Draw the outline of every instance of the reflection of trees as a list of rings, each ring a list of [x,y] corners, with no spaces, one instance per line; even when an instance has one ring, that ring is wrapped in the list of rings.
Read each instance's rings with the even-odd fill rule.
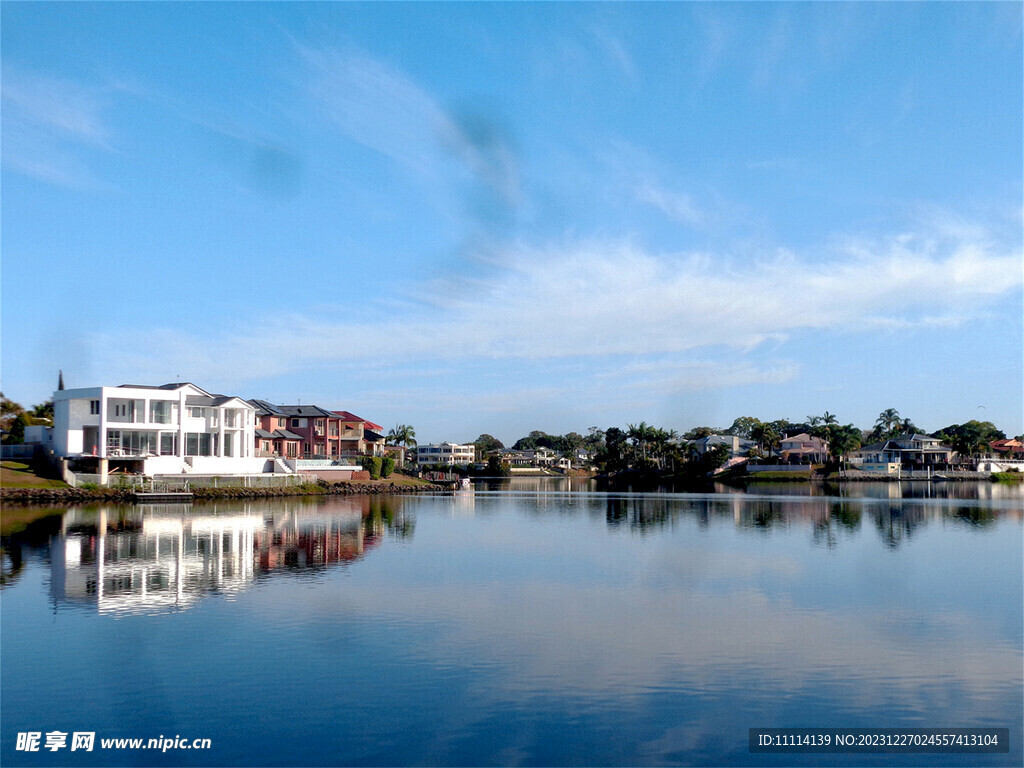
[[[13,584],[19,579],[24,568],[24,559],[22,549],[19,543],[9,544],[0,546],[0,587],[9,586]]]
[[[953,511],[952,516],[959,521],[978,527],[987,526],[997,522],[998,519],[995,512],[991,509],[983,507],[959,507]]]
[[[926,508],[922,506],[892,505],[888,507],[876,507],[872,511],[876,528],[886,546],[893,549],[898,548],[904,540],[912,537],[918,527],[926,523],[929,514]]]
[[[375,535],[381,535],[386,530],[397,539],[411,540],[415,530],[415,517],[405,513],[403,499],[385,496],[368,498],[368,508],[364,511],[364,516],[367,527],[373,531]]]
[[[654,497],[631,496],[629,497],[608,497],[606,501],[606,520],[609,527],[620,527],[628,525],[630,529],[643,533],[654,531],[671,525],[684,510],[677,502],[666,498]]]

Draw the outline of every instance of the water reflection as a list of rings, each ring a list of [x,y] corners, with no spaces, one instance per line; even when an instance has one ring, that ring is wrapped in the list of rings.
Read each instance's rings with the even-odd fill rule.
[[[1021,505],[1014,502],[730,494],[487,493],[450,496],[341,498],[210,505],[76,508],[3,541],[20,559],[20,578],[3,594],[4,730],[0,735],[0,764],[39,766],[63,755],[14,753],[15,733],[48,728],[97,730],[99,736],[174,733],[211,737],[218,751],[192,759],[202,765],[765,765],[767,761],[746,751],[747,728],[795,726],[1013,726],[1021,721]],[[774,764],[847,765],[850,755],[781,758]],[[1023,765],[1019,728],[1008,754],[985,764]],[[869,764],[931,765],[935,756],[899,761],[882,756]],[[110,765],[110,753],[77,758],[81,765]],[[156,763],[137,753],[124,753],[123,764]]]
[[[888,547],[896,549],[925,525],[950,523],[979,527],[991,526],[1003,516],[1020,521],[1024,516],[1020,506],[1001,507],[967,504],[956,498],[934,499],[926,505],[900,499],[882,503],[870,498],[854,498],[774,496],[758,497],[745,494],[690,496],[668,495],[608,495],[602,501],[606,521],[609,529],[625,529],[643,534],[673,529],[683,517],[694,517],[701,527],[707,527],[713,520],[731,517],[737,529],[753,532],[802,526],[810,528],[814,542],[832,548],[840,543],[842,533],[857,532],[866,518]]]
[[[325,569],[351,564],[380,544],[387,529],[400,539],[412,537],[415,522],[401,512],[402,500],[364,497],[318,503],[305,500],[205,505],[150,504],[127,507],[70,508],[62,518],[60,532],[49,539],[50,593],[56,605],[91,605],[104,614],[156,613],[187,609],[204,596],[214,594],[230,596],[248,588],[257,579],[273,574],[313,575]]]

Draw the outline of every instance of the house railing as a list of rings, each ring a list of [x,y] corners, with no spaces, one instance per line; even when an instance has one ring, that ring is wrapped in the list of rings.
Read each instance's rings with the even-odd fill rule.
[[[151,476],[114,473],[108,474],[105,484],[103,476],[98,474],[74,473],[74,487],[81,487],[86,484],[118,489],[161,492],[186,492],[198,488],[280,488],[296,486],[318,481],[315,475],[300,472],[292,474],[272,474],[219,476],[215,475],[161,475]]]

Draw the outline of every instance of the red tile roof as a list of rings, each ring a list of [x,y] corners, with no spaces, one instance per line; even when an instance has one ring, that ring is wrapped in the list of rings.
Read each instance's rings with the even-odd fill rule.
[[[334,413],[341,417],[342,421],[356,422],[360,422],[370,429],[380,431],[383,429],[381,426],[367,420],[361,418],[347,411],[334,411]]]

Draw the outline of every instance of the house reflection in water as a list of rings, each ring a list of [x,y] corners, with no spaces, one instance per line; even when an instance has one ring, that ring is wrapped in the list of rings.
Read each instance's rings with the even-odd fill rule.
[[[159,613],[185,609],[208,594],[233,595],[247,588],[259,575],[288,570],[310,571],[352,562],[381,541],[384,527],[365,520],[360,504],[339,502],[327,508],[298,503],[292,505],[279,503],[264,509],[257,504],[237,504],[220,509],[215,505],[194,511],[190,505],[159,504],[85,511],[72,508],[64,517],[61,534],[51,539],[51,593],[57,604],[95,605],[102,614]]]

